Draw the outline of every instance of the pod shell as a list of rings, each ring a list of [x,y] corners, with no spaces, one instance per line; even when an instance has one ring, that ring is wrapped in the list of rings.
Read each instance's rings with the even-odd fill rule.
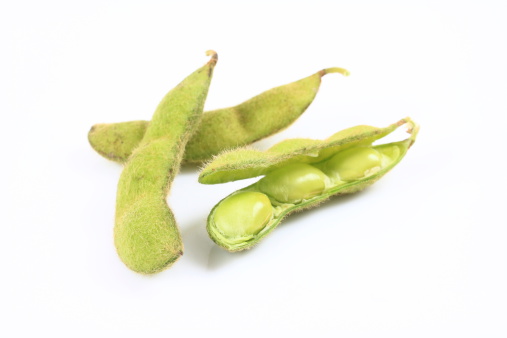
[[[384,128],[380,128],[364,125],[352,127],[341,131],[324,140],[304,139],[289,139],[274,145],[266,151],[244,148],[223,152],[205,165],[201,171],[198,179],[201,184],[218,184],[265,175],[274,170],[292,163],[318,163],[330,157],[339,151],[356,146],[369,146],[375,141],[391,133],[399,127],[406,124],[409,126],[410,138],[406,140],[411,146],[415,139],[419,127],[408,117]]]

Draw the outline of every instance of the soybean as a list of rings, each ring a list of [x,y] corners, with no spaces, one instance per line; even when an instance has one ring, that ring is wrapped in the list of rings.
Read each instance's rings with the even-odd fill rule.
[[[114,234],[114,241],[119,257],[133,271],[146,274],[156,273],[172,265],[183,254],[183,244],[174,216],[167,204],[166,200],[172,181],[179,169],[185,145],[190,137],[195,131],[199,122],[218,55],[212,51],[207,52],[212,56],[209,62],[187,77],[164,97],[156,109],[151,122],[138,146],[132,153],[122,172],[118,185]]]
[[[199,163],[210,159],[221,151],[246,145],[267,137],[289,126],[304,112],[313,101],[321,84],[321,78],[328,73],[339,73],[346,76],[350,73],[346,69],[334,67],[325,69],[303,79],[268,90],[236,106],[207,112],[203,114],[201,123],[197,131],[187,143],[183,160],[185,162]],[[106,124],[95,124],[89,132],[88,138],[91,145],[97,152],[108,159],[122,163],[128,159],[134,148],[138,145],[147,129],[149,122],[140,120],[127,122]]]
[[[258,182],[258,186],[259,190],[265,193],[279,202],[296,203],[306,199],[311,198],[320,194],[324,191],[325,187],[326,177],[323,172],[316,168],[304,163],[294,163],[275,170],[267,175]]]
[[[257,234],[271,219],[273,214],[270,199],[265,195],[258,192],[240,192],[232,196],[219,205],[215,211],[214,217],[217,225],[221,233],[227,233],[230,237],[237,238],[242,238]]]
[[[323,170],[333,181],[351,181],[356,180],[369,174],[373,173],[381,168],[382,156],[380,152],[370,147],[355,147],[339,152],[322,165]]]
[[[347,129],[337,133],[325,140],[294,139],[284,141],[263,152],[249,149],[240,149],[219,155],[203,169],[199,177],[199,183],[212,184],[265,175],[260,181],[233,193],[221,201],[212,209],[207,222],[207,230],[212,240],[225,249],[232,252],[248,249],[257,244],[278,225],[285,216],[296,211],[316,206],[332,196],[357,192],[369,186],[382,177],[402,160],[408,150],[415,141],[419,128],[409,117],[385,128],[378,128],[367,126],[359,126]],[[404,124],[408,125],[410,136],[402,141],[372,146],[373,142],[380,139]],[[262,217],[244,218],[254,211],[253,205],[262,205],[263,214],[269,214],[266,198],[270,202],[272,216],[269,221]],[[243,194],[249,194],[248,203],[241,203]],[[234,208],[224,207],[232,204]],[[243,226],[245,221],[249,227]]]

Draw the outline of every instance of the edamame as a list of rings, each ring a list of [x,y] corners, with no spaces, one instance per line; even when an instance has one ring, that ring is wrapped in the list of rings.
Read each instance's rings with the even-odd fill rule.
[[[408,117],[385,128],[378,128],[367,126],[359,126],[347,129],[337,133],[325,140],[294,139],[281,142],[264,152],[248,149],[240,149],[219,155],[203,169],[199,177],[199,182],[206,184],[220,183],[264,175],[261,180],[226,197],[213,208],[208,218],[207,230],[212,240],[220,246],[232,252],[251,248],[274,229],[285,216],[295,211],[315,206],[332,196],[357,192],[374,183],[399,163],[415,140],[419,127]],[[385,136],[404,124],[409,126],[410,137],[402,141],[372,146],[373,142]],[[244,217],[254,212],[256,204],[262,205],[263,215],[269,215],[269,210],[266,199],[270,202],[272,217],[267,221],[268,217]],[[239,197],[249,193],[248,203],[242,203]],[[231,203],[235,200],[234,207],[222,207]]]
[[[180,234],[173,215],[165,200],[173,179],[178,171],[186,143],[197,127],[208,91],[214,67],[217,61],[217,53],[208,50],[208,55],[212,55],[209,62],[190,75],[166,95],[156,109],[151,122],[138,146],[132,153],[122,173],[118,184],[114,236],[115,246],[122,261],[131,269],[140,273],[149,274],[158,272],[172,265],[184,253]]]
[[[236,106],[207,112],[203,114],[202,120],[197,131],[188,142],[183,161],[188,162],[199,163],[210,159],[221,151],[246,145],[267,137],[289,126],[302,114],[313,101],[320,86],[321,79],[325,74],[334,73],[349,74],[347,70],[337,67],[324,69],[310,76],[297,81],[268,90]],[[91,146],[100,154],[108,159],[123,163],[128,159],[133,150],[140,142],[149,124],[149,121],[131,121],[127,122],[94,125],[89,132],[88,137]]]

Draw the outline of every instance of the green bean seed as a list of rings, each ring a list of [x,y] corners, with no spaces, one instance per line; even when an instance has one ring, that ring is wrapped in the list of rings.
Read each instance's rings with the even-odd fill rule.
[[[323,172],[335,181],[353,181],[372,174],[381,169],[381,154],[376,150],[370,147],[355,147],[339,152],[326,162],[322,167]]]
[[[258,192],[241,192],[230,196],[221,203],[217,208],[214,215],[214,222],[217,229],[227,237],[232,238],[251,236],[257,234],[271,220],[273,212],[270,200],[266,195]]]
[[[313,197],[321,194],[325,190],[326,175],[318,169],[308,164],[300,163],[294,163],[283,167],[269,173],[257,183],[259,190],[274,198],[276,200],[283,203],[296,203]]]

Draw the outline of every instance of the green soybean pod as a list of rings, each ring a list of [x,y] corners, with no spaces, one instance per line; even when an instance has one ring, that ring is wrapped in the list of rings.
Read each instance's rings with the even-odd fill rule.
[[[400,162],[415,141],[419,128],[410,118],[405,118],[385,128],[377,128],[369,126],[358,126],[341,131],[324,140],[298,139],[285,140],[264,151],[248,149],[239,149],[223,153],[207,164],[200,173],[199,182],[206,184],[222,183],[264,175],[258,182],[237,191],[220,201],[211,211],[207,221],[207,231],[213,241],[225,249],[232,252],[248,249],[260,242],[264,237],[274,230],[284,217],[294,212],[316,206],[332,196],[357,192],[371,185],[382,177]],[[372,144],[406,123],[410,137],[401,141],[377,145]],[[256,215],[256,217],[242,217],[245,215]]]
[[[321,83],[321,78],[328,73],[339,73],[346,76],[349,74],[347,70],[335,67],[324,69],[312,75],[297,81],[268,90],[236,106],[205,112],[198,130],[191,138],[186,146],[184,158],[184,162],[198,163],[209,160],[213,156],[226,149],[231,149],[249,144],[276,133],[292,124],[307,108],[313,102]],[[133,150],[140,142],[149,124],[149,121],[131,121],[127,122],[94,125],[89,132],[88,137],[90,144],[98,153],[107,158],[119,162],[125,162]]]
[[[122,172],[118,185],[114,234],[115,245],[120,259],[133,271],[146,274],[156,273],[172,265],[183,254],[183,246],[180,233],[173,214],[165,201],[173,179],[178,172],[185,145],[199,123],[215,65],[217,61],[217,53],[208,50],[208,55],[212,55],[209,62],[187,77],[164,97],[156,109],[151,122],[138,146],[132,153]]]

